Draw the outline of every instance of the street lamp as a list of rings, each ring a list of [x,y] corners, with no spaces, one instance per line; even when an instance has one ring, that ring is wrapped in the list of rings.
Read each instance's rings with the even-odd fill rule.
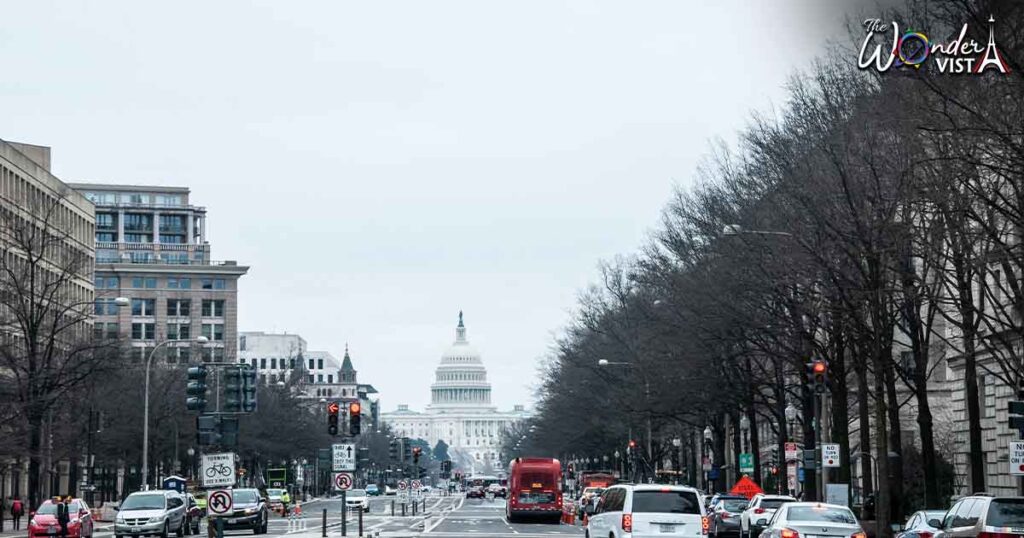
[[[747,446],[749,442],[748,438],[751,426],[749,418],[745,414],[741,416],[739,423],[739,428],[741,432],[742,436],[741,450],[745,452],[747,451]]]
[[[189,447],[187,451],[187,454],[189,458],[189,478],[194,480],[194,467],[193,462],[194,464],[195,448]]]
[[[705,473],[705,484],[710,494],[712,489],[710,481],[710,476],[712,448],[713,432],[709,425],[707,425],[703,432],[704,443],[703,444],[705,457],[707,462]]]
[[[786,419],[788,423],[788,436],[791,441],[794,437],[793,432],[794,425],[797,418],[798,411],[794,405],[791,403],[787,405],[784,412]]]
[[[143,443],[142,480],[142,486],[144,490],[148,490],[148,454],[149,422],[149,401],[150,371],[152,360],[155,355],[156,350],[163,346],[173,342],[191,341],[201,344],[207,344],[210,340],[205,336],[201,335],[196,338],[191,340],[165,340],[159,343],[151,349],[146,360],[145,369],[144,412]]]

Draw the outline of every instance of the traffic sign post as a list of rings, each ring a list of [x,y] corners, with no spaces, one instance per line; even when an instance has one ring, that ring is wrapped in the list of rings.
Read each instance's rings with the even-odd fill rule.
[[[236,474],[235,469],[235,453],[218,453],[216,454],[203,454],[201,459],[200,474],[203,488],[231,487],[235,485]]]
[[[754,470],[753,453],[741,453],[739,456],[739,465],[740,473],[752,473]]]
[[[332,446],[333,452],[333,461],[332,470],[336,472],[347,471],[356,471],[356,464],[357,452],[354,444],[335,444]]]
[[[786,442],[785,445],[785,457],[786,461],[797,461],[799,458],[799,449],[797,443],[793,442]]]
[[[1011,475],[1020,476],[1024,476],[1024,441],[1011,441],[1009,444],[1009,471]]]
[[[226,515],[232,513],[233,507],[233,497],[231,489],[214,489],[209,492],[208,497],[208,510],[211,515],[218,516]]]
[[[339,472],[334,474],[334,485],[337,490],[345,491],[352,488],[353,482],[353,474],[346,472]]]
[[[822,449],[822,468],[836,468],[840,467],[840,445],[838,444],[825,443],[821,445]]]

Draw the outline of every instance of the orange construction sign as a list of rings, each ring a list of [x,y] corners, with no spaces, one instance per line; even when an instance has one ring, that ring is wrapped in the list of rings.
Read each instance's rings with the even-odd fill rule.
[[[763,489],[755,482],[745,474],[744,476],[739,479],[730,491],[731,494],[742,495],[749,499],[751,499],[755,494],[764,493]]]

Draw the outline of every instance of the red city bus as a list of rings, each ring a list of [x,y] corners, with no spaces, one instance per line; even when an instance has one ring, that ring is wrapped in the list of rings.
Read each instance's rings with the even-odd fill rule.
[[[580,489],[591,487],[600,488],[607,488],[615,484],[617,481],[613,473],[605,471],[585,471],[580,473]]]
[[[506,515],[509,522],[516,522],[524,516],[535,516],[558,522],[562,513],[561,464],[556,458],[516,458],[510,462],[508,482],[508,500],[506,504]]]

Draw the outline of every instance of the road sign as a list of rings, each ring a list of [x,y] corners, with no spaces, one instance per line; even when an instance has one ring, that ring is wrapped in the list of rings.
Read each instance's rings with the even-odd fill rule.
[[[817,464],[816,459],[816,450],[808,450],[804,449],[803,452],[803,466],[805,469],[812,470],[816,469]]]
[[[201,460],[201,466],[200,470],[202,481],[203,488],[226,487],[234,486],[236,477],[235,468],[235,453],[219,453],[217,454],[203,454]]]
[[[834,468],[840,467],[840,445],[828,443],[829,444],[822,444],[822,467],[829,468],[836,467]]]
[[[402,480],[398,482],[398,487],[399,491],[403,491],[407,489],[407,485],[406,481]]]
[[[786,461],[794,461],[799,459],[799,449],[797,443],[793,442],[786,442],[785,445],[785,457]]]
[[[233,498],[231,489],[216,489],[210,491],[208,495],[208,511],[213,515],[221,515],[230,514],[233,509]]]
[[[711,460],[709,457],[705,456],[703,457],[702,458],[702,470],[705,471],[709,471],[712,469],[712,465]]]
[[[345,471],[356,471],[356,462],[357,452],[354,444],[332,444],[333,452],[333,461],[332,470],[336,472]]]
[[[749,453],[741,453],[739,456],[739,467],[741,473],[751,473],[754,471],[753,454]]]
[[[804,468],[801,467],[797,469],[797,473],[796,476],[798,481],[800,482],[804,482],[805,478],[805,473]]]
[[[1011,475],[1024,475],[1024,441],[1011,441],[1009,444],[1009,469]]]
[[[347,490],[351,488],[353,483],[353,477],[351,473],[343,472],[339,472],[334,474],[334,484],[336,489],[341,490]]]
[[[412,487],[415,491],[420,489],[422,485],[420,481],[418,480],[413,480],[412,483]]]

